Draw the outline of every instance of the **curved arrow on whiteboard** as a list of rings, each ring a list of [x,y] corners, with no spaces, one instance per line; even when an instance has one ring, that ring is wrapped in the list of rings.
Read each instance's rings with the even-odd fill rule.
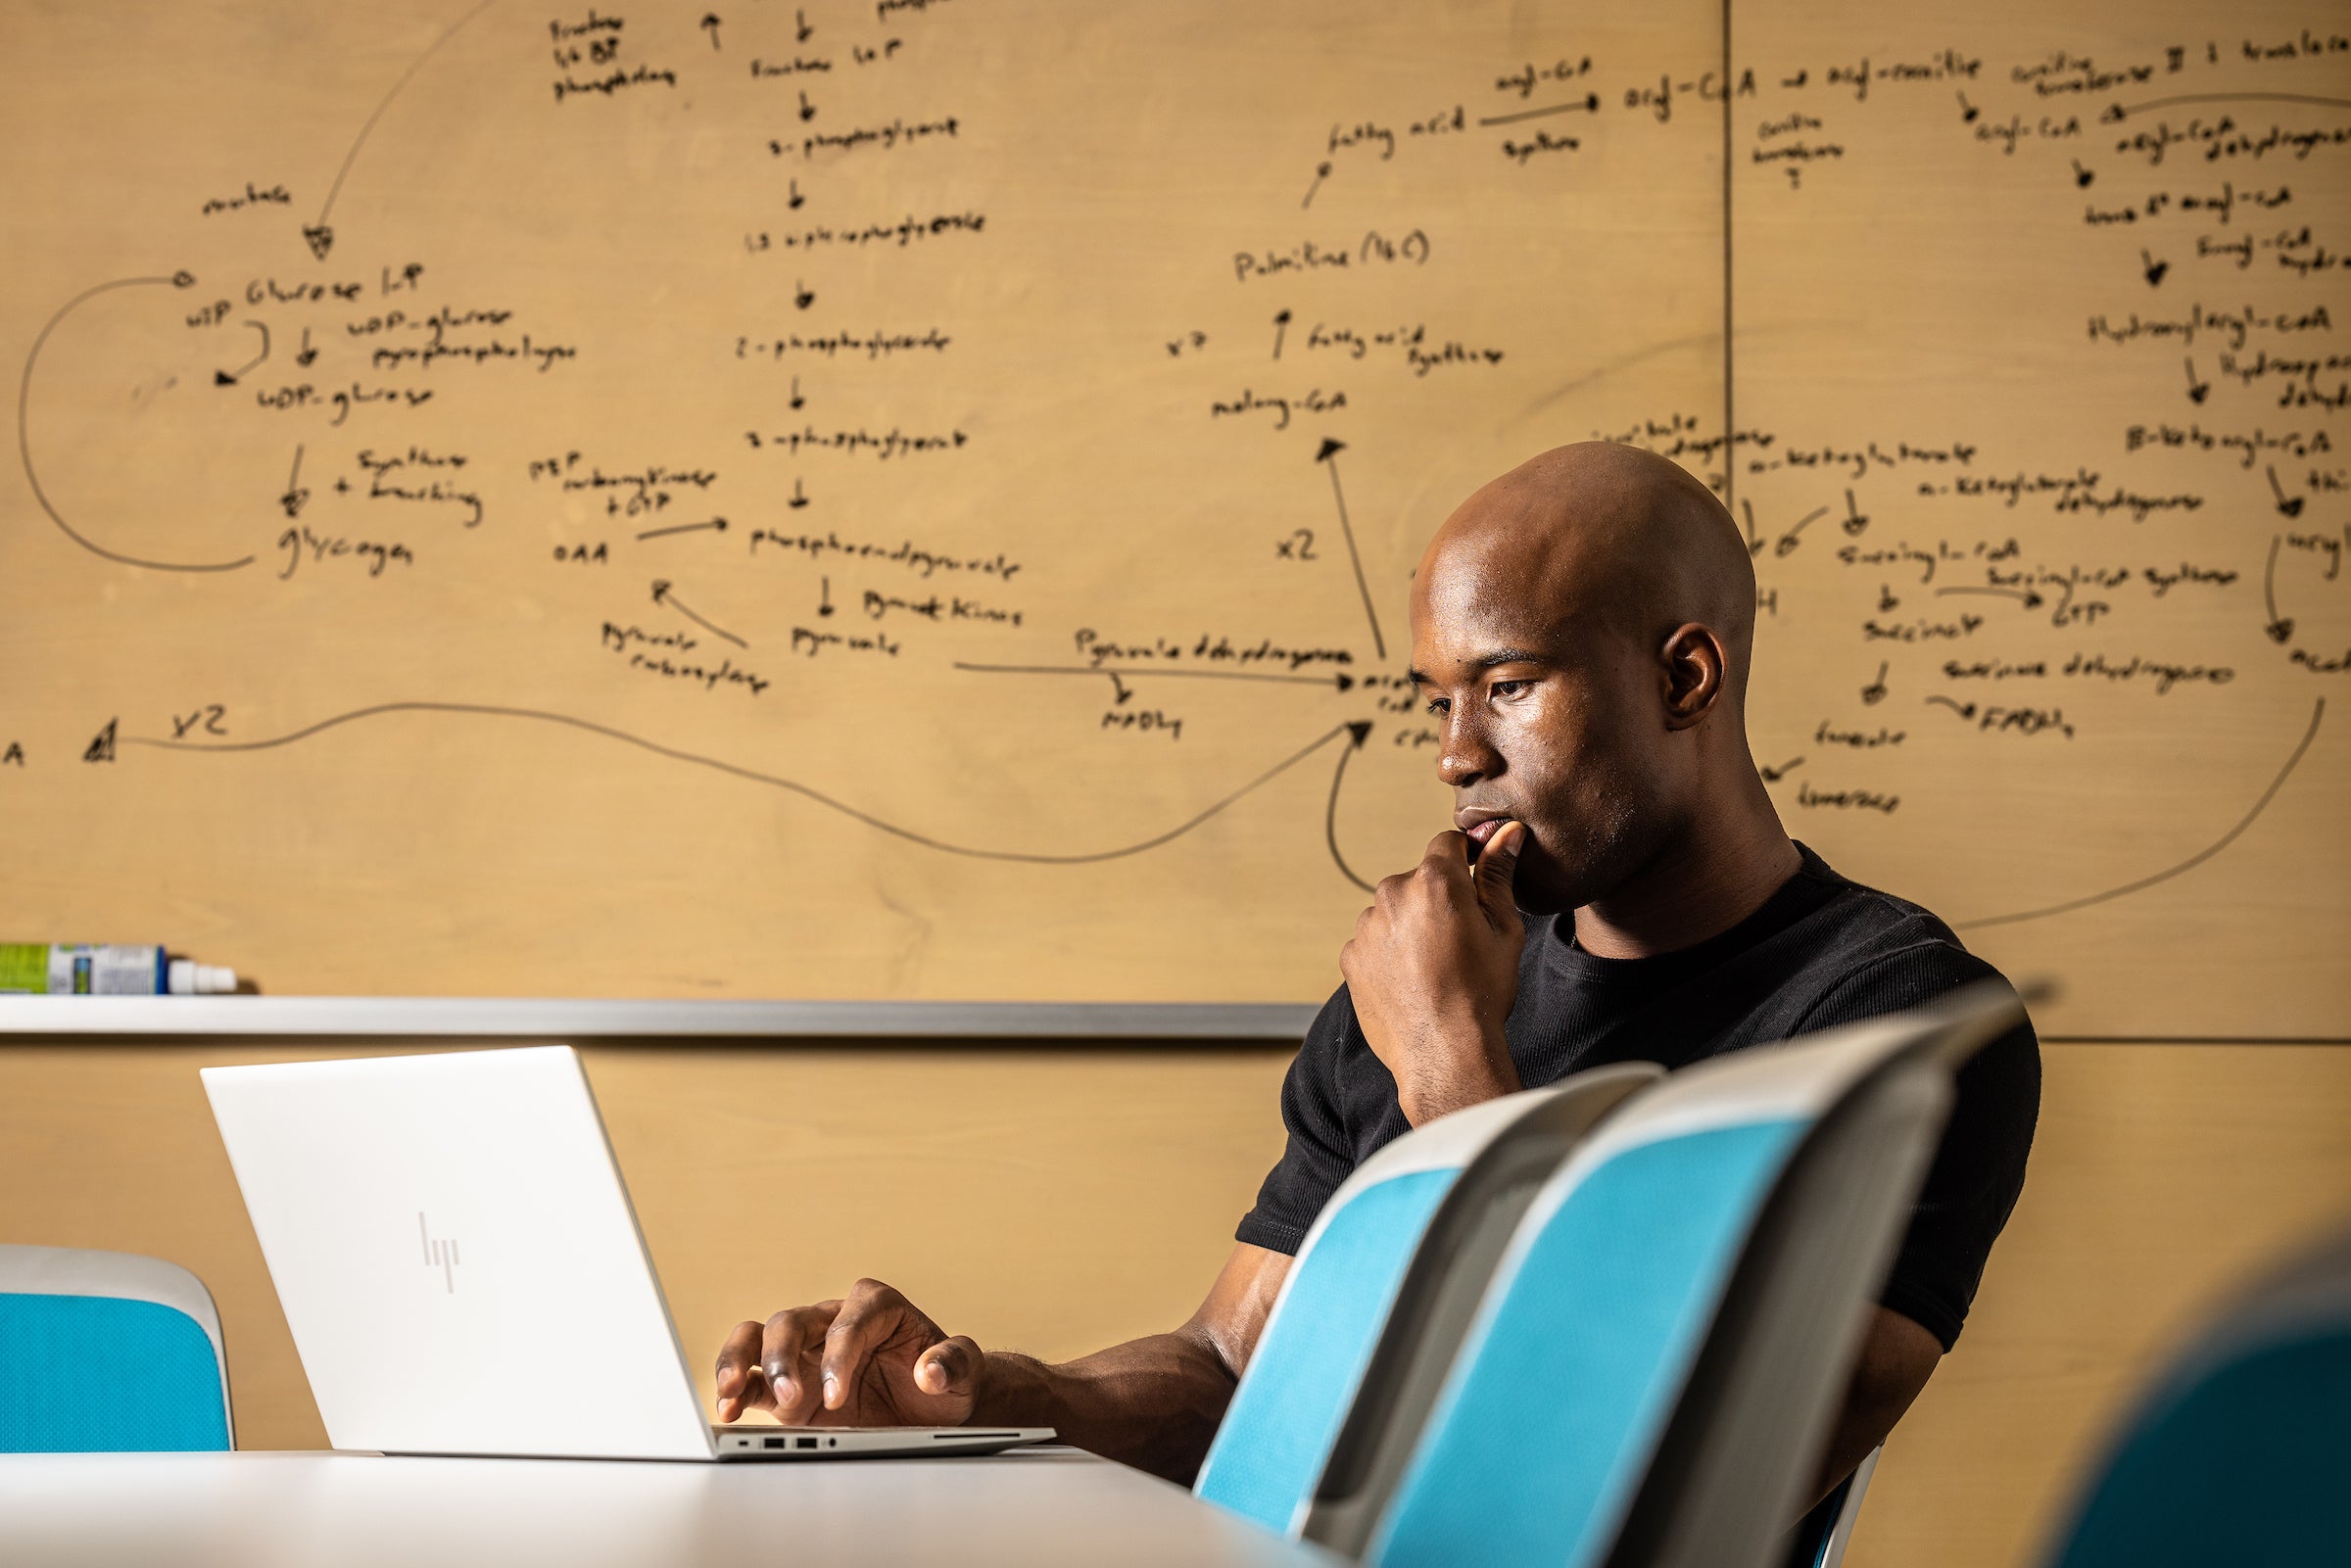
[[[141,276],[118,279],[92,286],[71,300],[52,316],[37,335],[26,357],[21,381],[17,419],[21,459],[25,478],[41,509],[68,538],[94,554],[117,563],[155,570],[188,572],[216,572],[233,570],[253,563],[252,554],[231,561],[197,563],[160,561],[138,557],[109,549],[80,533],[62,516],[40,483],[32,457],[28,429],[28,404],[35,366],[44,346],[57,326],[79,306],[103,292],[147,285],[167,285],[183,289],[195,283],[192,274],[182,271],[167,276]]]
[[[2313,712],[2304,735],[2273,781],[2247,813],[2213,844],[2178,864],[2121,886],[2036,910],[1951,923],[1956,930],[2026,922],[2077,911],[2143,890],[2183,874],[2215,856],[2244,832],[2272,802],[2311,746],[2324,717],[2325,698],[2315,699]]]
[[[304,227],[303,235],[317,260],[324,261],[331,249],[335,235],[329,220],[335,203],[360,152],[388,107],[439,49],[498,0],[483,0],[440,34],[412,62],[374,108],[353,141],[331,184],[314,222]]]
[[[1055,854],[991,849],[954,843],[888,822],[800,782],[673,747],[599,723],[555,712],[498,705],[422,701],[382,703],[337,715],[277,736],[248,741],[202,742],[127,736],[119,743],[168,750],[220,753],[267,750],[299,742],[335,728],[396,713],[433,713],[527,720],[585,732],[667,758],[792,793],[883,832],[926,848],[968,858],[1040,865],[1083,865],[1121,859],[1163,846],[1197,828],[1343,736],[1352,740],[1339,765],[1368,732],[1367,724],[1339,724],[1171,829],[1141,840],[1104,850]]]

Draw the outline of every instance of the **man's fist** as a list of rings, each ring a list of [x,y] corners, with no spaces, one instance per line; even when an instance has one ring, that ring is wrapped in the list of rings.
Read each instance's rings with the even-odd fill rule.
[[[718,1417],[731,1422],[752,1409],[770,1410],[786,1425],[880,1426],[885,1425],[948,1426],[962,1424],[972,1413],[984,1356],[970,1338],[947,1336],[895,1289],[865,1278],[843,1299],[780,1311],[764,1323],[744,1320],[728,1336],[716,1362]]]
[[[1395,1077],[1403,1110],[1414,1125],[1521,1087],[1504,1038],[1504,1025],[1514,1004],[1524,929],[1511,885],[1526,830],[1514,820],[1491,832],[1473,868],[1468,857],[1469,838],[1459,831],[1439,833],[1415,871],[1382,879],[1339,960],[1359,1022],[1374,1052]]]

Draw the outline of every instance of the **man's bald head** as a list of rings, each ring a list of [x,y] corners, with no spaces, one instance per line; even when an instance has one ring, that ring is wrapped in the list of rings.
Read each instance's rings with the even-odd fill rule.
[[[1771,812],[1747,748],[1743,708],[1753,637],[1756,580],[1740,529],[1705,486],[1670,460],[1638,449],[1597,441],[1547,451],[1478,490],[1446,520],[1424,554],[1413,586],[1414,674],[1433,716],[1446,724],[1438,771],[1457,791],[1457,824],[1477,836],[1485,820],[1519,819],[1529,832],[1516,879],[1521,903],[1532,910],[1568,909],[1602,898],[1678,840],[1709,811]]]
[[[1604,441],[1558,447],[1535,456],[1478,490],[1443,523],[1424,553],[1415,581],[1415,599],[1432,591],[1456,595],[1485,591],[1490,584],[1511,583],[1562,615],[1596,611],[1628,637],[1659,641],[1681,624],[1702,623],[1720,633],[1731,660],[1729,696],[1742,696],[1751,656],[1756,585],[1751,560],[1739,527],[1705,484],[1672,461],[1642,449]]]

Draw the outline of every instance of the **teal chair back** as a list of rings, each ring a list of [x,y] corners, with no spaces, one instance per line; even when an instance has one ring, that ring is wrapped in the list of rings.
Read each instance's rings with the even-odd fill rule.
[[[2158,1383],[2128,1425],[2049,1560],[2058,1568],[2296,1568],[2351,1560],[2351,1232],[2275,1275],[2227,1313]]]
[[[1364,1556],[1379,1568],[1504,1562],[1561,1568],[1765,1568],[1779,1554],[1857,1351],[1869,1308],[1946,1115],[1954,1063],[2024,1017],[2006,986],[1961,993],[1944,1006],[1700,1063],[1646,1092],[1589,1137],[1550,1179],[1521,1221]]]
[[[1541,1182],[1597,1119],[1660,1072],[1649,1064],[1625,1064],[1575,1076],[1550,1088],[1516,1094],[1437,1119],[1396,1140],[1361,1165],[1326,1203],[1297,1254],[1194,1485],[1197,1496],[1273,1531],[1296,1536],[1346,1424],[1384,1421],[1388,1385],[1401,1375],[1432,1322],[1442,1322],[1440,1284],[1462,1263],[1460,1241],[1487,1212],[1515,1203],[1503,1224],[1505,1236]]]
[[[191,1272],[162,1259],[109,1252],[0,1245],[0,1451],[225,1450],[234,1447],[226,1369],[217,1314],[208,1291]]]

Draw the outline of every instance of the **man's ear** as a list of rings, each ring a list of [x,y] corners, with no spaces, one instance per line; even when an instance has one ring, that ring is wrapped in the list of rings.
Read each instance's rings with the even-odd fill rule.
[[[1679,626],[1663,642],[1659,655],[1666,726],[1670,730],[1686,729],[1698,723],[1716,703],[1724,691],[1728,660],[1722,641],[1712,629],[1697,622]]]

